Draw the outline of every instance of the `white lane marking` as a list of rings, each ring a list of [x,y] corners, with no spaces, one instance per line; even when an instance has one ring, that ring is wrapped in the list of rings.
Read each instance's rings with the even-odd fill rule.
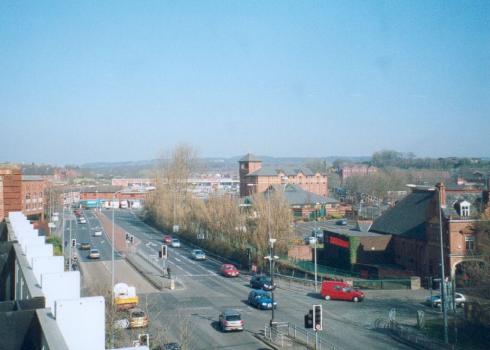
[[[181,260],[179,258],[175,257],[174,258],[176,261],[181,262]]]
[[[193,277],[212,277],[217,276],[217,273],[203,274],[188,274],[190,273],[186,274],[186,276]]]

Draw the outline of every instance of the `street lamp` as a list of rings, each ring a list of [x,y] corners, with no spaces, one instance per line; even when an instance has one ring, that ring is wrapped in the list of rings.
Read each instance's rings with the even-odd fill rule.
[[[441,303],[443,316],[444,330],[444,341],[446,345],[448,342],[448,322],[447,318],[446,291],[445,273],[444,250],[443,244],[442,215],[442,210],[443,204],[442,206],[441,189],[445,186],[441,183],[437,186],[438,190],[438,200],[439,222],[439,230],[440,246],[441,268]]]
[[[270,269],[271,287],[272,285],[271,296],[272,301],[271,305],[272,305],[271,309],[272,313],[271,316],[270,325],[271,327],[275,324],[274,319],[274,291],[275,287],[274,282],[274,262],[279,259],[279,257],[274,255],[274,244],[277,240],[273,238],[269,238],[269,249],[270,247],[269,255],[264,258],[268,260],[269,260]]]
[[[315,228],[313,232],[314,232],[315,237],[314,242],[314,278],[315,292],[319,291],[318,290],[317,285],[317,248],[318,238],[318,234],[320,230],[319,228]]]

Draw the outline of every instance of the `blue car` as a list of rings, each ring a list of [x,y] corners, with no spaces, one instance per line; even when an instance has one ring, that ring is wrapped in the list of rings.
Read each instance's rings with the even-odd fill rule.
[[[271,295],[269,292],[262,290],[252,290],[249,294],[248,298],[248,302],[250,305],[255,307],[259,309],[263,309],[267,310],[272,308],[272,300]],[[277,308],[277,302],[274,302],[274,308]]]

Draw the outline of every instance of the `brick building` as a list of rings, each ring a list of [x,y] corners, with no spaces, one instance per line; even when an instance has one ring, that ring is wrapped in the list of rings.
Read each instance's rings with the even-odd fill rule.
[[[380,234],[391,235],[395,263],[400,265],[422,277],[440,276],[440,266],[439,195],[441,204],[444,257],[447,274],[457,281],[463,275],[465,262],[470,261],[488,261],[488,256],[484,255],[478,248],[479,233],[474,230],[474,224],[479,221],[482,213],[488,210],[488,189],[482,190],[456,185],[446,187],[442,182],[435,187],[413,187],[412,192],[395,206],[387,211],[372,224],[371,231]]]
[[[349,165],[345,165],[341,167],[339,171],[341,182],[344,183],[347,178],[353,176],[366,176],[374,174],[376,174],[378,170],[376,167],[370,165],[362,164],[351,164]]]
[[[297,185],[304,190],[322,196],[328,196],[328,180],[326,175],[318,173],[313,173],[310,169],[301,167],[289,167],[285,166],[278,168],[267,166],[262,166],[262,161],[250,153],[239,160],[240,197],[245,197],[255,193],[259,193],[263,192],[272,185],[289,184]]]
[[[44,219],[44,210],[47,203],[45,196],[45,191],[48,186],[47,182],[43,176],[33,175],[22,175],[22,211],[29,219],[36,218],[42,220]]]
[[[20,167],[12,165],[0,165],[0,221],[7,217],[9,212],[18,211],[22,211],[22,193],[21,189],[22,185],[22,176]]]

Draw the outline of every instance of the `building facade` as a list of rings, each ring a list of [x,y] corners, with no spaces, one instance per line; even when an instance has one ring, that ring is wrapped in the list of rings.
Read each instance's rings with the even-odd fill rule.
[[[377,173],[378,169],[375,167],[370,165],[362,164],[349,164],[351,165],[346,165],[340,168],[339,173],[341,180],[342,184],[343,182],[344,184],[346,179],[352,176],[367,176],[372,175]]]
[[[255,193],[261,193],[267,190],[271,185],[290,184],[297,185],[305,191],[313,193],[322,196],[328,196],[328,180],[326,175],[318,173],[313,173],[309,168],[293,167],[284,167],[278,168],[267,166],[262,166],[262,161],[250,153],[239,160],[240,197],[245,197]]]
[[[45,192],[48,185],[47,181],[41,176],[35,175],[22,175],[22,211],[27,217],[31,218],[35,217],[41,220],[45,219],[44,218],[44,212],[47,201],[45,197],[46,193]]]
[[[20,167],[12,165],[0,165],[0,221],[7,217],[9,212],[22,210],[22,176]]]

